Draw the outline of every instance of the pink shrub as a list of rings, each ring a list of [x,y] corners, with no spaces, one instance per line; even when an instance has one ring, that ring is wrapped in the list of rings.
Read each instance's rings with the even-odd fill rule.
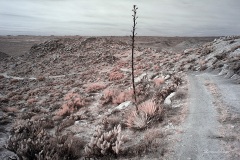
[[[157,65],[155,65],[154,68],[155,71],[159,71],[160,69],[161,68]]]
[[[155,113],[157,109],[156,103],[152,100],[147,100],[149,101],[146,101],[141,104],[140,105],[138,108],[139,110],[144,112],[145,113],[150,116],[153,116]]]
[[[130,64],[128,63],[123,61],[119,61],[117,64],[119,68],[126,67]]]
[[[106,85],[103,83],[92,83],[88,85],[86,89],[86,90],[88,93],[91,92],[95,92],[100,90],[106,88]]]
[[[28,105],[29,104],[32,104],[38,101],[34,98],[31,98],[27,100]]]
[[[124,102],[128,100],[132,100],[133,92],[132,90],[127,90],[129,91],[124,91],[114,95],[113,99],[112,97],[112,102],[115,104],[119,104]]]
[[[143,71],[139,69],[135,69],[137,70],[134,70],[134,75],[137,76],[141,75]]]
[[[124,78],[124,74],[122,72],[118,71],[111,71],[109,74],[109,80],[111,81],[118,80]]]
[[[157,106],[155,102],[152,100],[148,100],[142,103],[138,106],[138,110],[134,109],[129,110],[127,113],[125,124],[130,128],[142,129],[146,127],[151,121],[155,119],[155,120],[160,118],[162,115],[163,108],[161,106]]]
[[[107,90],[106,88],[103,92],[103,94],[101,98],[101,104],[105,104],[113,101],[112,100],[112,99],[114,95],[115,95],[117,91],[116,90],[107,88]]]
[[[64,98],[65,101],[61,108],[56,114],[56,115],[61,116],[71,113],[78,109],[78,108],[83,106],[87,103],[85,101],[79,94],[70,92],[71,93],[66,94],[66,96]]]
[[[104,99],[108,99],[109,97],[113,97],[113,95],[114,95],[116,91],[113,89],[105,89],[103,92],[103,97]]]
[[[162,78],[155,78],[153,81],[156,86],[158,87],[166,81]]]
[[[105,104],[111,102],[115,104],[119,104],[128,100],[132,100],[133,92],[133,90],[121,91],[120,91],[116,89],[106,89],[103,91],[103,95],[101,99],[102,100],[102,104]]]

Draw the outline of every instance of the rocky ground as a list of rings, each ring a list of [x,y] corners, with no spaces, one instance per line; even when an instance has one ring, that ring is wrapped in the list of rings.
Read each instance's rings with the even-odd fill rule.
[[[81,159],[85,158],[114,159],[152,159],[161,157],[167,159],[172,143],[170,136],[181,131],[175,128],[183,121],[187,111],[187,83],[186,72],[191,71],[218,70],[219,74],[240,83],[240,64],[239,60],[240,54],[240,37],[226,37],[213,40],[213,38],[172,38],[138,37],[135,51],[135,74],[137,102],[134,102],[131,80],[131,52],[130,41],[124,37],[76,37],[57,37],[32,46],[28,52],[14,57],[7,54],[7,49],[1,50],[0,73],[0,102],[1,108],[0,113],[1,137],[0,150],[1,158],[14,157],[33,159]],[[3,144],[7,142],[5,148],[17,154],[17,156],[3,148]],[[12,138],[6,140],[10,133]]]

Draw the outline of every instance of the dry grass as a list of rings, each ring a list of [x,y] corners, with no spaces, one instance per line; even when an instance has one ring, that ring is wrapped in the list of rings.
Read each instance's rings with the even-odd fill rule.
[[[142,129],[146,128],[149,123],[153,120],[159,119],[159,116],[163,116],[162,115],[163,108],[156,105],[156,103],[152,100],[148,100],[139,105],[138,110],[137,112],[135,109],[132,109],[126,118],[126,124],[129,128]]]
[[[153,116],[155,113],[157,109],[157,107],[155,103],[155,102],[152,101],[154,100],[150,100],[143,102],[138,108],[139,110],[144,112],[145,113],[149,116]]]
[[[102,124],[103,124],[105,130],[109,130],[110,129],[115,127],[113,126],[118,126],[116,125],[121,124],[121,117],[117,116],[113,116],[111,117],[105,118],[102,120]]]
[[[154,142],[154,140],[158,139],[156,138],[161,138],[165,135],[162,134],[160,129],[152,128],[154,129],[148,129],[144,134],[144,138],[145,144],[150,145]]]
[[[142,112],[137,112],[136,110],[132,110],[127,117],[126,121],[126,125],[130,128],[141,129],[145,128],[147,125],[147,119],[148,121],[147,117],[148,118],[146,113]]]

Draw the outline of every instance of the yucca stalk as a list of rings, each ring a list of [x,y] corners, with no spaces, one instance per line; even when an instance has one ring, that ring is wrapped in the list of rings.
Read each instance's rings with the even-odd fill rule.
[[[135,87],[134,72],[134,51],[135,45],[134,47],[136,32],[135,34],[137,22],[136,21],[138,17],[136,15],[138,7],[137,9],[136,5],[133,5],[133,10],[132,9],[133,13],[133,16],[132,14],[133,20],[133,26],[132,26],[133,28],[131,32],[132,32],[132,35],[130,35],[132,42],[132,81],[134,96],[135,103],[137,104],[137,100]]]

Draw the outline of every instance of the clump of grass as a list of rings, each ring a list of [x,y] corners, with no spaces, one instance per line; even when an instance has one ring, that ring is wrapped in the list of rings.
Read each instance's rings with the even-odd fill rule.
[[[162,106],[157,105],[153,100],[147,100],[139,105],[138,110],[132,109],[128,115],[126,119],[126,124],[129,128],[138,129],[143,129],[147,127],[149,123],[155,120],[160,118],[162,115],[163,110]]]

